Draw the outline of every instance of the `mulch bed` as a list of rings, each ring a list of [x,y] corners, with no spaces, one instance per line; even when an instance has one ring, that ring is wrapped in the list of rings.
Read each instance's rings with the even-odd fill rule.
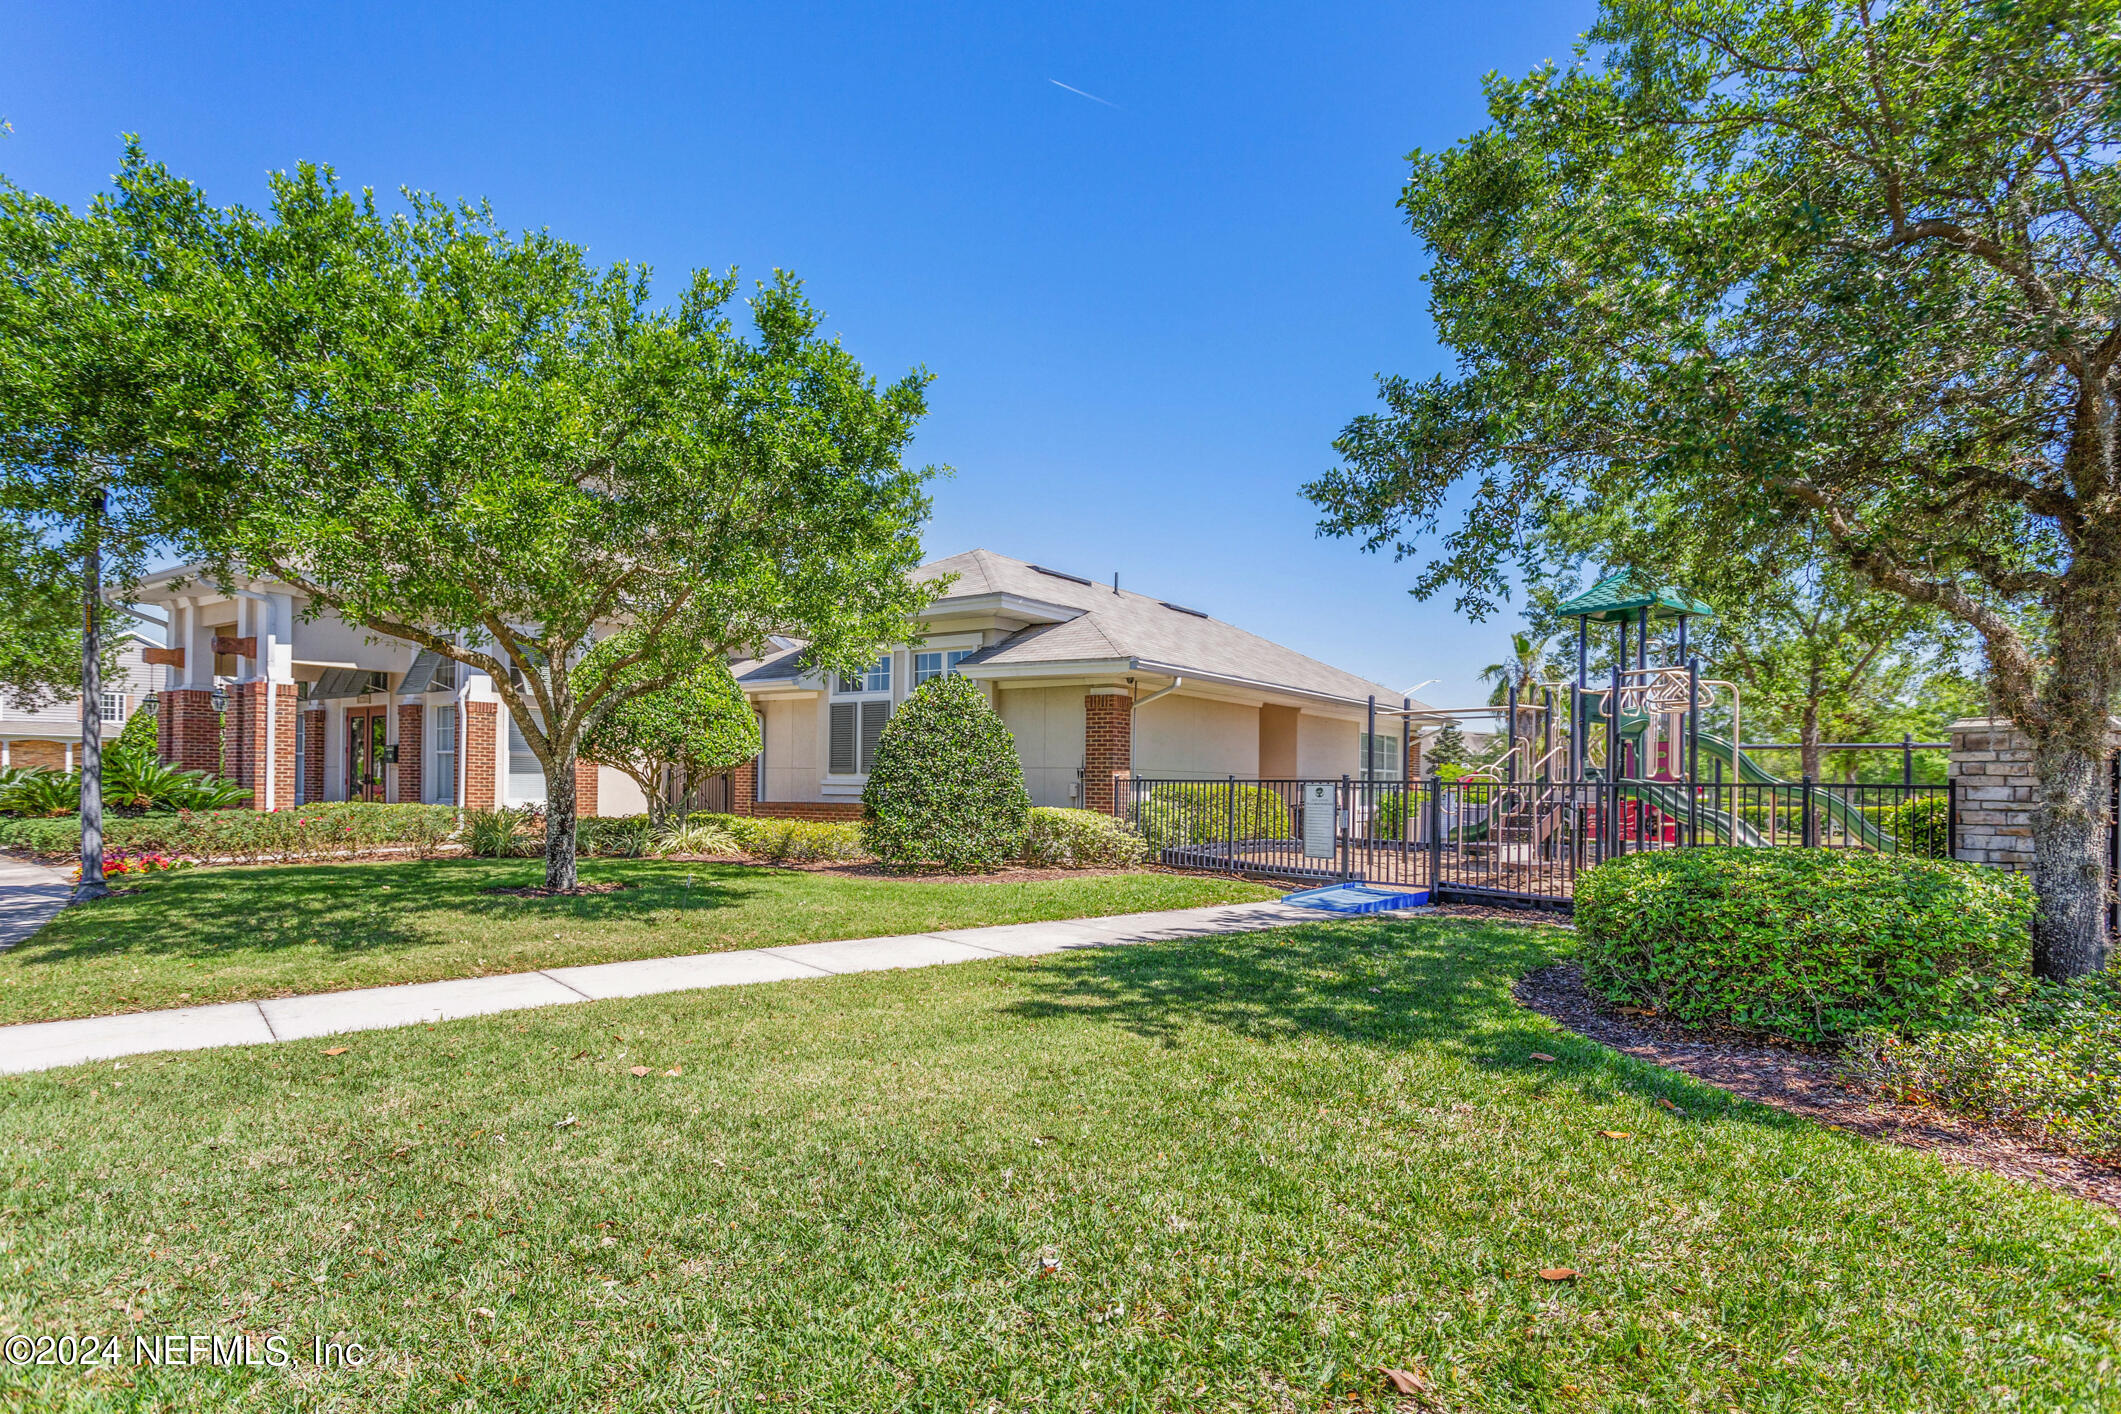
[[[554,889],[543,887],[491,887],[480,891],[486,894],[525,898],[573,897],[608,894],[640,887],[632,882],[607,881],[581,884],[572,889]]]
[[[1518,1001],[1578,1034],[1746,1098],[1874,1139],[1929,1151],[1948,1163],[1981,1168],[2021,1181],[2038,1183],[2082,1199],[2121,1209],[2121,1168],[2050,1150],[1937,1108],[1888,1102],[1868,1096],[1840,1077],[1831,1051],[1765,1043],[1753,1037],[1694,1031],[1658,1017],[1626,1015],[1586,991],[1580,966],[1569,962],[1527,974],[1514,988]]]

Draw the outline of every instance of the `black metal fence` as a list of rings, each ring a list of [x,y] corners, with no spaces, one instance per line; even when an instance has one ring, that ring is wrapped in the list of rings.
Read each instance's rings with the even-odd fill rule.
[[[1121,777],[1116,783],[1116,812],[1149,841],[1153,858],[1167,866],[1317,883],[1351,880],[1434,889],[1439,897],[1551,905],[1570,902],[1579,873],[1617,854],[1702,846],[1808,846],[1950,857],[1955,842],[1956,814],[1950,785],[1801,783],[1749,784],[1647,780],[1550,782],[1240,779],[1213,781]]]

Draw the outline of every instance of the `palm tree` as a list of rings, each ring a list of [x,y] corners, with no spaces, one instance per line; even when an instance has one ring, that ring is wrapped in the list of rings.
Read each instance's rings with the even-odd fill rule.
[[[1536,715],[1533,699],[1534,689],[1545,677],[1547,651],[1553,640],[1550,636],[1514,632],[1511,636],[1511,657],[1503,662],[1492,664],[1480,671],[1481,679],[1495,684],[1488,699],[1490,705],[1507,705],[1512,687],[1517,690],[1519,705],[1518,720],[1510,724],[1509,738],[1530,734],[1532,720]]]

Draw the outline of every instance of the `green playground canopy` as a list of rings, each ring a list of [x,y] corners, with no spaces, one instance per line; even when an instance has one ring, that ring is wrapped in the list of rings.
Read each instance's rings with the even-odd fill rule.
[[[1646,588],[1643,581],[1625,570],[1609,576],[1560,606],[1556,612],[1561,617],[1576,617],[1601,622],[1634,621],[1646,607],[1652,620],[1695,617],[1714,618],[1714,610],[1675,587]]]

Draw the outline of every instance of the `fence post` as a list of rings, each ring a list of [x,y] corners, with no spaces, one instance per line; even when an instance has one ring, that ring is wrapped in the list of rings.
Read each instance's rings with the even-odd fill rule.
[[[1342,777],[1335,810],[1335,826],[1340,849],[1340,877],[1344,880],[1351,876],[1350,860],[1349,833],[1352,824],[1352,798],[1350,776],[1344,773]]]
[[[1957,803],[1957,781],[1948,775],[1946,785],[1947,811],[1947,858],[1957,860],[1957,828],[1958,824]]]
[[[1801,829],[1800,840],[1803,847],[1814,847],[1817,842],[1813,798],[1814,778],[1808,774],[1802,777]]]
[[[1434,901],[1434,892],[1440,882],[1442,855],[1442,778],[1438,771],[1431,778],[1429,794],[1429,824],[1430,882],[1432,901]]]
[[[1903,754],[1903,786],[1912,788],[1913,784],[1912,751],[1912,738],[1911,733],[1904,732],[1902,748]]]
[[[1237,855],[1236,847],[1235,780],[1234,774],[1228,777],[1226,792],[1226,842],[1225,857],[1233,871],[1236,867]]]

